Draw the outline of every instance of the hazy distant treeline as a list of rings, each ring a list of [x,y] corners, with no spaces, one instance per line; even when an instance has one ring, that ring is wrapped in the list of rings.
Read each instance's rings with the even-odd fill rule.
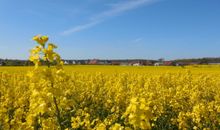
[[[211,64],[220,63],[220,57],[216,58],[197,58],[187,59],[183,59],[169,60],[172,62],[176,64],[176,63],[187,64],[185,65],[193,63],[196,64]],[[9,59],[0,59],[0,66],[32,66],[33,64],[33,63],[27,60]],[[75,63],[80,64],[89,64],[89,61],[93,61],[91,60],[63,60],[65,61],[63,62],[68,61],[68,65],[69,63],[70,65]],[[123,60],[100,60],[103,61],[109,61],[107,62],[103,62],[104,64],[107,63],[105,64],[110,64],[116,61],[119,62],[133,62],[131,61],[137,62],[138,60],[136,59],[128,59],[130,60],[126,59],[125,60],[121,59]],[[157,60],[139,60],[140,61],[150,61],[152,64],[157,62],[161,62],[161,59]],[[44,64],[43,61],[42,64]]]

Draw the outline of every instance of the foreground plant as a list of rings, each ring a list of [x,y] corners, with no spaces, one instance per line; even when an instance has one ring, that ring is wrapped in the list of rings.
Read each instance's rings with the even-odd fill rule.
[[[31,50],[31,54],[29,59],[35,64],[35,69],[31,72],[28,74],[31,80],[30,90],[31,88],[32,92],[30,95],[30,105],[28,119],[28,123],[36,129],[40,128],[47,124],[51,122],[54,126],[52,127],[56,127],[56,124],[58,124],[58,128],[62,130],[64,129],[62,122],[63,120],[61,114],[61,109],[59,105],[60,100],[65,99],[65,97],[62,92],[65,92],[65,88],[61,88],[60,84],[66,80],[67,80],[67,77],[63,69],[63,62],[61,59],[60,55],[53,50],[57,48],[57,46],[52,43],[47,43],[48,39],[49,39],[48,36],[44,36],[38,35],[34,37],[33,36],[33,40],[37,42],[39,44]],[[39,67],[42,63],[46,63],[47,67]],[[56,117],[56,121],[54,120],[55,118],[53,117]]]

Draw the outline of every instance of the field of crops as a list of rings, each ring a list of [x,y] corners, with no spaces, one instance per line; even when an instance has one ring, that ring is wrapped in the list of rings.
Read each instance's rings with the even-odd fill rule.
[[[176,67],[146,67],[142,66],[138,67],[126,66],[63,66],[63,62],[58,54],[53,50],[58,47],[51,43],[47,44],[48,36],[35,36],[33,39],[39,44],[31,50],[30,59],[36,66],[30,67],[0,67],[0,130],[71,130],[75,129],[80,130],[143,130],[153,129],[156,130],[189,129],[212,129],[220,129],[220,66],[198,66]],[[45,64],[45,66],[40,65]]]
[[[16,130],[33,129],[46,129],[50,130],[63,129],[93,129],[102,130],[109,129],[113,130],[148,129],[220,129],[220,66],[194,66],[182,68],[180,67],[149,67],[103,66],[64,66],[65,75],[57,76],[50,80],[50,75],[38,74],[33,79],[27,73],[33,69],[33,67],[0,67],[0,128],[5,130],[10,129]],[[44,71],[47,67],[41,67],[40,70]],[[53,80],[53,85],[50,84]]]

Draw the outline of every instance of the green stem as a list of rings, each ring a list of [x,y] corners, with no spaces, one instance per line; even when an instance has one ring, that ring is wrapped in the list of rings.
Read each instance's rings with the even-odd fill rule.
[[[53,96],[53,101],[55,105],[56,110],[56,114],[58,125],[59,123],[60,130],[64,130],[64,128],[62,124],[62,121],[60,111],[58,105],[57,100],[55,96]],[[51,66],[51,65],[48,59],[46,59],[46,63],[48,68],[52,67]],[[53,89],[53,81],[51,85],[52,87]],[[46,53],[45,56],[46,58]]]
[[[58,124],[59,122],[60,130],[64,130],[64,128],[62,124],[62,122],[60,114],[60,110],[59,110],[57,102],[56,97],[53,97],[54,104],[55,104],[56,111],[57,115],[56,113]]]

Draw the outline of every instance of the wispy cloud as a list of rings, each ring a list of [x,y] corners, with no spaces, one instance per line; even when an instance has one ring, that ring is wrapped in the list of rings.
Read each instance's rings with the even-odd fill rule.
[[[112,3],[112,8],[109,10],[103,12],[92,17],[92,19],[96,20],[99,19],[103,19],[114,16],[118,15],[127,11],[132,10],[145,5],[148,4],[149,4],[156,1],[157,0],[131,0],[126,2],[120,3]]]
[[[92,22],[80,25],[77,26],[70,29],[66,30],[61,33],[62,35],[66,35],[77,32],[87,29],[96,25],[100,23],[102,21],[97,21],[99,20],[95,21],[92,21]]]
[[[142,41],[144,39],[142,38],[135,38],[137,39],[133,40],[134,43],[138,43]]]
[[[128,1],[120,3],[114,3],[112,4],[112,8],[103,12],[100,13],[92,16],[91,18],[90,16],[90,21],[87,23],[75,26],[75,27],[68,29],[62,32],[61,35],[67,35],[78,32],[83,30],[88,29],[104,21],[109,18],[116,16],[128,11],[133,10],[142,6],[145,6],[154,2],[159,1],[157,0],[128,0]]]

